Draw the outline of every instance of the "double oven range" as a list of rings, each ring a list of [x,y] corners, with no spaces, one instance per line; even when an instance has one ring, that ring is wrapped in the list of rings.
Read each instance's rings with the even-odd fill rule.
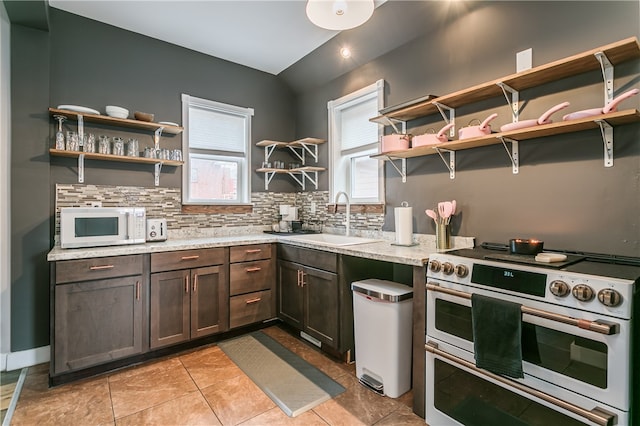
[[[604,256],[569,254],[566,261],[553,264],[540,264],[532,258],[479,247],[436,254],[430,257],[426,283],[426,396],[425,419],[430,426],[451,425],[545,425],[623,425],[640,424],[640,415],[637,411],[638,398],[633,395],[634,377],[639,378],[633,362],[639,351],[633,349],[640,341],[638,327],[634,322],[639,308],[636,288],[640,280],[640,265],[635,258],[627,259]],[[475,367],[471,300],[473,293],[522,305],[521,340],[523,378],[512,378]]]

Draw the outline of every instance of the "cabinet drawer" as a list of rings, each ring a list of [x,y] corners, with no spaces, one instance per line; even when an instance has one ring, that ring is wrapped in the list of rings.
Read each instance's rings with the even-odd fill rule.
[[[272,256],[271,252],[272,248],[272,244],[258,244],[254,245],[235,246],[230,248],[230,263],[258,260],[265,259],[270,259]]]
[[[230,294],[234,295],[252,292],[271,288],[275,278],[274,273],[273,260],[260,260],[262,261],[237,263],[230,265]]]
[[[278,244],[278,258],[284,260],[302,264],[319,269],[331,272],[337,272],[337,254],[323,251],[282,244]]]
[[[151,254],[151,272],[157,272],[192,268],[213,265],[225,264],[225,248],[213,248],[211,249],[202,249],[175,251],[171,252],[155,253]]]
[[[143,273],[143,264],[142,255],[131,255],[127,256],[120,256],[96,258],[74,260],[60,261],[56,262],[55,267],[56,284],[84,281],[134,275],[139,275]]]
[[[266,320],[275,317],[272,301],[272,294],[271,290],[266,290],[262,291],[236,296],[230,298],[230,329],[241,326]]]

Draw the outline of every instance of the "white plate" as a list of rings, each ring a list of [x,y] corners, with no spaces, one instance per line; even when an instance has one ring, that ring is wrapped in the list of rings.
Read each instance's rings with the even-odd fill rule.
[[[171,122],[165,121],[161,121],[157,124],[162,124],[170,126],[180,127],[179,124]]]
[[[81,106],[71,105],[58,105],[57,108],[82,113],[100,115],[100,112],[96,110],[89,108]]]

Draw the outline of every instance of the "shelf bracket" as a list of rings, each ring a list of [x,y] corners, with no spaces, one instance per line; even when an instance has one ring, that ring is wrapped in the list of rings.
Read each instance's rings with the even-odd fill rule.
[[[294,173],[290,172],[287,172],[301,187],[304,192],[305,188],[305,180],[304,175],[301,175],[299,179]]]
[[[599,125],[601,132],[604,148],[604,167],[613,167],[614,156],[613,155],[613,145],[614,140],[613,135],[613,128],[610,124],[603,120],[594,120]]]
[[[307,179],[314,185],[316,190],[318,187],[318,178],[317,171],[312,172],[308,172],[303,170],[301,172],[303,178],[303,182],[306,178]],[[315,174],[314,175],[313,179],[310,174],[310,173],[311,173]],[[304,189],[304,184],[303,186],[303,191]]]
[[[505,150],[511,161],[512,165],[512,174],[519,174],[519,145],[518,141],[508,138],[500,136],[499,139],[500,139]],[[506,144],[507,142],[511,144],[511,152]]]
[[[507,102],[510,106],[512,113],[512,122],[519,122],[519,92],[506,84],[502,82],[495,83],[502,89],[504,95]]]
[[[604,105],[605,105],[612,101],[613,97],[614,87],[613,89],[614,71],[614,67],[603,52],[596,52],[594,55],[600,64],[604,83]]]
[[[159,143],[164,127],[160,127],[154,131],[154,148],[157,152],[160,148]]]
[[[78,182],[80,183],[84,183],[84,165],[85,155],[86,154],[82,153],[78,155]]]
[[[267,172],[269,171],[265,172],[265,190],[267,190],[269,189],[269,185],[274,176],[275,176],[276,172]]]
[[[448,169],[450,173],[450,179],[455,179],[455,151],[434,147],[434,148]],[[441,152],[445,152],[449,153],[449,160],[447,161]]]
[[[305,151],[309,153],[314,159],[317,164],[318,160],[318,145],[316,144],[308,144],[303,142],[299,142],[302,148],[301,150],[302,156],[298,155],[296,151],[295,150],[297,156],[301,159],[302,163],[305,164]],[[293,151],[293,147],[289,147],[292,149]]]
[[[272,145],[265,146],[265,162],[269,162],[269,159],[271,155],[276,148],[276,144]]]
[[[453,123],[454,125],[449,132],[449,136],[454,139],[455,135],[455,109],[442,104],[437,102],[432,102],[437,108],[446,123],[449,124]],[[448,117],[447,115],[448,112]]]
[[[396,134],[406,133],[406,122],[404,121],[388,117],[383,115],[383,116],[394,130]],[[401,124],[402,126],[402,131],[400,131],[396,125],[396,123]]]
[[[154,182],[155,186],[159,186],[159,182],[160,174],[163,162],[159,162],[154,164]]]

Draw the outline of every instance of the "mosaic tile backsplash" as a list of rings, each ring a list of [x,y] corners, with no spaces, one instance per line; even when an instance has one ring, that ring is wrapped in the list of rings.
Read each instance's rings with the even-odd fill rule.
[[[312,191],[292,193],[258,192],[251,193],[252,212],[244,214],[186,214],[181,212],[181,190],[176,188],[67,184],[56,184],[56,205],[55,234],[57,239],[59,232],[59,209],[63,207],[84,207],[99,203],[105,207],[126,206],[146,207],[147,218],[166,218],[170,237],[212,236],[233,233],[233,228],[255,227],[261,230],[269,229],[276,220],[279,212],[279,205],[284,204],[298,206],[300,219],[307,223],[320,224],[326,227],[337,229],[344,228],[344,213],[332,214],[327,212],[329,197],[328,191]],[[351,214],[350,227],[355,230],[372,231],[381,231],[384,221],[384,214]],[[312,203],[315,203],[315,212],[312,214]]]

